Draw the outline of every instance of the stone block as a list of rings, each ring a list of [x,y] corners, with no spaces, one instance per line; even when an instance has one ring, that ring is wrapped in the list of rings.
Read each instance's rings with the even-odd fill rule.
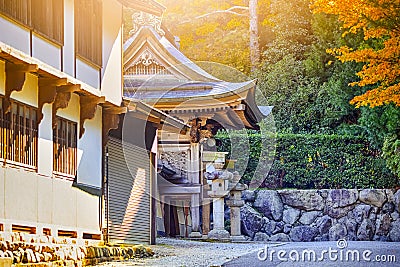
[[[329,191],[328,196],[326,202],[326,204],[328,208],[334,208],[345,207],[355,204],[358,199],[358,190],[348,189],[335,189]]]
[[[364,203],[378,207],[382,207],[383,205],[387,200],[386,194],[384,190],[374,189],[365,189],[361,191],[360,190],[359,197],[360,201]]]
[[[308,212],[304,212],[301,216],[299,220],[299,222],[305,225],[309,225],[314,222],[316,218],[320,215],[321,215],[321,212],[319,211],[310,211]]]
[[[291,241],[289,236],[287,234],[281,233],[277,233],[279,234],[272,235],[269,239],[269,241],[276,242],[289,242]]]
[[[280,190],[278,192],[281,197],[284,204],[297,208],[308,211],[315,210],[323,210],[324,206],[325,206],[324,199],[319,195],[317,191],[313,190]]]
[[[345,226],[345,225],[338,223],[334,225],[329,229],[329,240],[332,241],[336,241],[342,238],[346,238],[347,234],[347,230]]]
[[[294,224],[298,219],[300,215],[300,210],[293,208],[289,206],[287,206],[287,207],[283,212],[283,219],[282,219],[285,223],[290,224]]]
[[[264,214],[267,218],[276,220],[277,221],[282,220],[283,212],[283,204],[277,192],[273,190],[262,190],[257,193],[256,201],[255,199],[254,205],[258,210]]]
[[[318,233],[318,231],[315,227],[307,226],[296,226],[295,228],[294,226],[289,235],[291,240],[297,242],[307,242],[314,241],[314,238],[317,237]]]

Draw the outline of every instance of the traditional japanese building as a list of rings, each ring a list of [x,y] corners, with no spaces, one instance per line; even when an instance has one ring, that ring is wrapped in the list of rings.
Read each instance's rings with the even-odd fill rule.
[[[104,146],[107,142],[109,129],[118,128],[119,115],[129,110],[122,103],[122,27],[123,5],[160,15],[164,8],[153,1],[117,0],[12,0],[0,2],[0,160],[2,164],[0,173],[0,233],[25,232],[30,234],[77,238],[83,240],[100,240],[105,224],[103,193]],[[136,109],[151,109],[145,104],[137,102]],[[163,119],[164,114],[155,114]],[[149,165],[145,169],[151,172]]]
[[[193,237],[201,237],[200,220],[200,206],[203,205],[203,235],[209,230],[209,202],[205,201],[207,197],[207,183],[203,176],[204,171],[202,151],[206,140],[210,140],[209,145],[213,146],[212,138],[218,129],[240,129],[244,128],[258,129],[257,123],[270,113],[272,108],[267,106],[257,107],[255,100],[256,80],[250,80],[238,83],[228,82],[213,76],[205,71],[181,53],[174,42],[174,37],[161,25],[161,16],[139,11],[133,14],[133,27],[130,38],[124,45],[124,100],[141,101],[191,126],[190,132],[182,133],[175,133],[161,126],[158,132],[158,149],[157,160],[160,171],[157,181],[157,194],[162,206],[158,213],[164,218],[158,221],[158,228],[168,235],[175,236],[184,236],[189,234]],[[145,222],[134,221],[139,225]],[[154,221],[147,222],[154,225]]]

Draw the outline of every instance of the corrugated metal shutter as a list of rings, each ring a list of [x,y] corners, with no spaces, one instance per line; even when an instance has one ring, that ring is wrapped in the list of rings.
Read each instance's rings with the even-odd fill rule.
[[[151,184],[150,177],[150,160],[148,152],[144,149],[139,147],[127,144],[122,145],[120,140],[110,138],[108,142],[108,152],[109,156],[108,161],[109,171],[108,169],[109,185],[109,209],[108,213],[109,223],[109,238],[110,242],[137,243],[149,243],[151,235],[151,203],[150,188]]]

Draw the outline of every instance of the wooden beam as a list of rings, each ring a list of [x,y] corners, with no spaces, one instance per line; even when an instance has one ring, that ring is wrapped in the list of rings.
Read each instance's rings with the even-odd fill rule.
[[[45,88],[46,87],[54,86],[54,87],[58,86],[67,85],[68,83],[67,78],[60,78],[54,77],[56,78],[39,78],[39,87]]]
[[[51,104],[55,101],[57,93],[57,87],[60,86],[67,85],[68,82],[66,78],[39,78],[38,87],[39,85],[38,98],[37,123],[40,124],[40,123],[43,118],[43,113],[42,111],[44,104]]]
[[[198,143],[200,140],[200,131],[199,133],[200,128],[200,124],[197,119],[192,119],[190,123],[191,128],[189,133],[190,137],[190,142],[193,143]]]
[[[120,118],[120,114],[126,113],[128,109],[127,107],[103,107],[102,120],[102,143],[104,148],[107,143],[109,138],[108,132],[113,129],[117,129],[119,124]]]
[[[137,111],[133,111],[135,112],[129,112],[129,115],[135,118],[142,120],[148,121],[156,124],[160,124],[161,122],[161,118],[154,116],[151,114],[141,113],[143,112]]]
[[[80,90],[80,85],[63,85],[58,87],[57,86],[55,100],[52,106],[52,124],[53,130],[57,125],[56,115],[58,110],[58,109],[62,109],[67,108],[68,105],[71,98],[72,93]]]
[[[114,129],[118,129],[119,122],[120,120],[120,116],[119,114],[105,113],[103,111],[102,118],[102,143],[103,147],[105,147],[107,143],[109,138],[108,134],[110,130]]]
[[[98,104],[103,103],[105,103],[105,98],[104,96],[100,97],[83,95],[84,96],[80,96],[80,127],[79,138],[83,138],[82,137],[85,131],[84,124],[86,120],[89,120],[94,118],[97,108]]]
[[[32,72],[38,70],[38,66],[35,64],[16,64],[7,62],[5,68],[6,75],[5,84],[5,94],[4,109],[7,114],[10,110],[10,99],[12,92],[17,91],[21,91],[25,82],[26,78],[26,73]]]

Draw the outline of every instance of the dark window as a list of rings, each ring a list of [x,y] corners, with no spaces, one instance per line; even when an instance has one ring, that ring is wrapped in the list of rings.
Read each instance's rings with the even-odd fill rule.
[[[43,36],[63,46],[63,38],[64,30],[63,32],[64,20],[64,5],[63,0],[0,0],[0,13],[15,20],[16,21],[28,27]]]
[[[3,108],[3,98],[0,98],[0,157],[7,163],[17,163],[27,167],[37,167],[37,139],[38,133],[36,115],[37,109],[32,107],[15,101],[11,101],[11,109],[9,113],[5,114]]]
[[[102,2],[99,0],[75,0],[75,37],[76,51],[77,55],[93,63],[99,67],[102,65]]]
[[[58,117],[56,119],[57,124],[53,131],[53,146],[54,144],[53,153],[54,153],[53,170],[57,174],[66,175],[72,178],[75,177],[77,168],[77,123]]]

